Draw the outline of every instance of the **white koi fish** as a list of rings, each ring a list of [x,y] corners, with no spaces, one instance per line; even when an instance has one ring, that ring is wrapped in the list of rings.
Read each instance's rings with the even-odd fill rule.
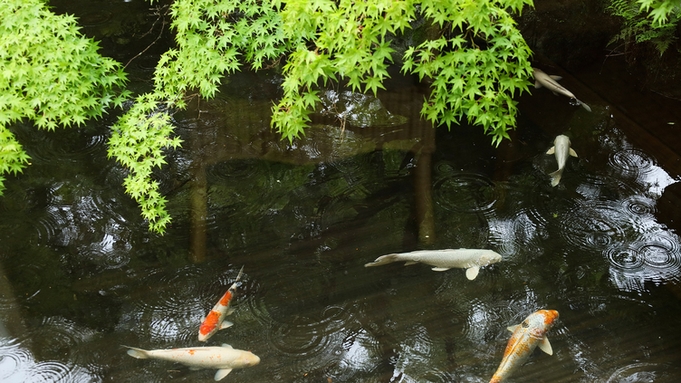
[[[127,354],[138,359],[155,359],[176,362],[194,368],[217,368],[218,370],[214,377],[214,381],[219,381],[228,375],[233,369],[249,367],[256,365],[260,362],[260,358],[249,351],[235,349],[227,344],[223,344],[222,347],[205,347],[147,350],[126,346],[122,346],[128,348]]]
[[[561,179],[563,171],[565,167],[568,156],[578,157],[577,153],[571,148],[571,141],[566,135],[558,135],[554,141],[554,145],[545,153],[549,155],[554,154],[558,165],[558,169],[548,175],[552,178],[551,183],[554,187],[558,185]]]
[[[216,304],[204,319],[199,328],[198,340],[204,342],[218,331],[232,326],[234,324],[224,320],[226,316],[230,315],[233,311],[229,306],[236,294],[237,283],[242,275],[243,265],[237,277],[234,282]]]
[[[545,87],[555,94],[561,94],[575,100],[581,106],[588,111],[591,112],[591,109],[588,105],[576,98],[574,94],[556,82],[563,78],[560,76],[552,75],[548,75],[540,69],[533,68],[533,75],[535,79],[535,88]]]
[[[537,346],[547,354],[552,355],[553,351],[546,334],[553,326],[560,314],[555,310],[539,310],[528,316],[521,324],[508,327],[508,330],[513,332],[507,344],[503,358],[497,370],[490,381],[490,383],[501,383],[511,375],[513,371],[522,365],[526,361]]]
[[[433,271],[443,271],[453,268],[466,268],[466,276],[470,281],[477,277],[480,268],[501,261],[501,256],[492,250],[482,249],[445,249],[443,250],[423,250],[404,253],[398,253],[385,255],[378,257],[375,261],[365,264],[365,267],[378,266],[394,262],[406,261],[405,266],[420,263],[431,265]]]

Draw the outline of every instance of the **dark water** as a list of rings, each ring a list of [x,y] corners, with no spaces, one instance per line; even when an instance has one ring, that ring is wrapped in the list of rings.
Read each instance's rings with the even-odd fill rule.
[[[555,355],[536,352],[509,382],[676,382],[681,376],[681,347],[679,285],[681,254],[679,236],[658,221],[657,201],[666,187],[676,182],[654,156],[631,144],[607,105],[591,102],[591,114],[556,97],[542,98],[557,122],[548,126],[529,107],[522,117],[513,142],[494,149],[476,127],[433,130],[417,118],[422,95],[405,80],[380,96],[387,111],[360,97],[331,92],[328,99],[337,102],[303,140],[290,147],[269,132],[269,110],[278,78],[268,73],[261,77],[245,75],[232,78],[219,98],[176,116],[178,131],[185,141],[183,150],[171,154],[168,166],[158,173],[174,219],[165,237],[148,233],[135,204],[122,191],[125,170],[106,157],[106,138],[115,117],[89,124],[86,129],[39,133],[27,125],[13,128],[33,160],[23,175],[10,179],[0,205],[0,376],[2,382],[213,382],[214,370],[194,371],[174,363],[130,358],[121,344],[150,349],[200,346],[196,336],[201,320],[245,266],[231,321],[236,325],[213,336],[206,345],[227,344],[256,353],[263,361],[257,366],[232,372],[224,382],[487,382],[497,368],[510,333],[506,329],[542,307],[560,311],[560,320],[549,334]],[[504,260],[483,270],[473,282],[458,269],[437,273],[422,265],[364,268],[363,264],[389,252],[461,247],[495,249]],[[547,174],[556,169],[555,158],[544,154],[557,134],[569,134],[580,159],[570,158],[560,186],[551,188]]]

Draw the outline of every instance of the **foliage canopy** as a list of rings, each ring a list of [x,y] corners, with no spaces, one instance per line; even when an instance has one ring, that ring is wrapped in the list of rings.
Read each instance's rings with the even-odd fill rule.
[[[0,0],[0,196],[3,190],[3,174],[20,172],[29,162],[29,157],[7,126],[24,118],[30,120],[39,128],[52,130],[59,126],[82,125],[88,119],[101,116],[109,106],[121,106],[129,92],[118,90],[127,80],[120,63],[99,55],[97,43],[81,35],[74,17],[66,15],[58,16],[49,11],[41,0]]]
[[[333,82],[356,91],[376,94],[388,77],[388,66],[396,63],[404,74],[413,74],[432,84],[421,114],[433,123],[450,127],[463,119],[482,128],[497,146],[516,125],[517,106],[513,98],[529,86],[531,52],[516,26],[511,14],[520,13],[532,0],[266,0],[175,0],[169,7],[176,45],[162,55],[155,70],[153,91],[136,96],[130,107],[113,127],[107,154],[129,170],[124,183],[127,192],[139,203],[152,231],[163,232],[170,219],[152,172],[165,164],[164,151],[182,143],[174,134],[171,113],[186,106],[189,97],[214,97],[224,77],[247,65],[256,70],[281,64],[283,96],[273,105],[271,126],[289,141],[303,135],[323,88]],[[123,87],[127,79],[119,63],[98,54],[98,44],[82,36],[73,16],[52,14],[40,0],[0,0],[0,194],[4,174],[20,172],[30,159],[8,127],[19,120],[29,120],[40,128],[80,125],[90,118],[101,116],[110,106],[120,106],[130,95]],[[649,10],[653,25],[662,25],[678,14],[678,0],[636,0],[642,9]],[[416,25],[424,25],[421,35],[413,32]]]
[[[171,138],[172,128],[167,111],[186,106],[186,97],[193,91],[204,97],[213,97],[224,77],[247,64],[256,70],[283,60],[283,96],[273,107],[271,124],[285,139],[292,140],[302,135],[310,120],[309,116],[319,102],[319,89],[332,82],[348,86],[354,91],[376,93],[388,77],[388,67],[397,57],[402,63],[401,70],[432,82],[431,93],[423,105],[422,114],[431,122],[449,127],[466,116],[469,122],[480,125],[496,144],[508,136],[507,131],[515,126],[517,109],[514,97],[527,88],[531,70],[529,59],[531,52],[515,25],[511,12],[520,12],[525,5],[532,5],[531,0],[373,0],[365,2],[324,0],[256,1],[175,0],[171,6],[172,22],[177,46],[163,54],[156,68],[153,91],[138,97],[133,107],[116,125],[110,143],[109,154],[131,170],[125,182],[126,189],[139,203],[153,230],[162,231],[169,219],[164,207],[165,202],[151,176],[153,168],[164,163],[162,148],[179,146],[178,138]],[[414,44],[398,56],[394,44],[418,18],[438,27],[437,33]]]
[[[631,45],[649,42],[653,44],[656,50],[662,55],[677,39],[676,33],[678,24],[681,19],[681,2],[677,0],[611,0],[608,9],[610,13],[621,18],[623,22],[620,32],[611,39],[610,43],[622,42],[626,50]]]

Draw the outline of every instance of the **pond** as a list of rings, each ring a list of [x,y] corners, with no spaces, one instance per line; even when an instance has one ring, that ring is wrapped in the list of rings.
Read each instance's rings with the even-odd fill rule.
[[[274,73],[234,75],[216,100],[204,101],[174,116],[185,147],[169,155],[169,164],[157,173],[174,219],[164,237],[149,233],[135,203],[123,193],[124,169],[106,157],[106,141],[115,115],[82,128],[38,133],[31,125],[13,128],[33,160],[24,174],[9,179],[0,206],[0,378],[4,382],[212,382],[216,369],[193,370],[178,363],[130,358],[124,346],[154,349],[223,345],[253,352],[262,361],[256,366],[233,371],[223,382],[488,382],[499,365],[511,333],[507,329],[541,308],[557,310],[561,316],[549,333],[553,356],[536,350],[508,382],[676,382],[681,376],[680,290],[681,242],[676,232],[659,221],[658,202],[666,187],[678,181],[650,150],[634,145],[612,105],[587,97],[592,113],[539,89],[521,99],[520,122],[512,140],[495,149],[476,126],[436,130],[418,118],[424,90],[398,75],[378,100],[338,90],[325,93],[326,104],[306,138],[288,145],[269,130],[269,111],[279,79]],[[436,272],[421,264],[405,267],[401,262],[367,269],[364,265],[385,254],[419,249],[480,248],[496,250],[503,260],[482,268],[476,279],[468,280],[463,269]],[[219,331],[204,344],[197,341],[199,324],[234,281],[243,266],[233,303],[232,327]],[[545,154],[559,134],[568,135],[579,158],[569,158],[560,184],[552,188],[548,174],[557,169],[555,156]]]

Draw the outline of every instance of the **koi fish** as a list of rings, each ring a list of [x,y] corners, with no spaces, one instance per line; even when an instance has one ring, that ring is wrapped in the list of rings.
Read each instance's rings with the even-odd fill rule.
[[[581,106],[588,111],[591,112],[591,108],[586,104],[575,97],[574,94],[556,82],[563,78],[560,76],[552,75],[548,75],[540,69],[533,68],[533,75],[535,79],[535,88],[545,87],[555,94],[561,94],[575,100]]]
[[[549,155],[554,153],[558,165],[558,169],[548,175],[552,178],[551,183],[552,186],[557,186],[561,179],[562,175],[568,156],[578,157],[577,153],[571,148],[571,141],[566,135],[558,135],[554,141],[554,145],[545,153]]]
[[[514,370],[520,366],[526,361],[537,346],[547,354],[552,355],[553,351],[546,334],[552,327],[560,314],[555,310],[539,310],[528,316],[521,324],[508,327],[508,330],[513,332],[507,344],[503,358],[497,370],[490,381],[490,383],[500,383],[509,377]]]
[[[477,277],[480,268],[501,261],[501,256],[492,250],[482,249],[445,249],[443,250],[423,250],[404,253],[398,253],[385,255],[378,257],[375,261],[365,264],[365,267],[380,266],[388,263],[406,261],[405,266],[420,263],[431,265],[433,271],[445,271],[451,268],[466,268],[466,276],[470,281]]]
[[[224,320],[226,316],[230,315],[234,310],[229,307],[231,302],[236,294],[237,283],[242,275],[243,265],[237,277],[237,278],[204,319],[199,328],[198,340],[204,342],[218,331],[232,326],[234,324]]]
[[[222,347],[209,347],[181,348],[148,350],[127,346],[122,346],[128,348],[127,354],[138,359],[155,359],[176,362],[194,368],[217,368],[218,370],[214,377],[214,381],[219,381],[228,375],[233,369],[249,367],[259,364],[260,358],[251,352],[232,348],[229,344],[223,344]]]

